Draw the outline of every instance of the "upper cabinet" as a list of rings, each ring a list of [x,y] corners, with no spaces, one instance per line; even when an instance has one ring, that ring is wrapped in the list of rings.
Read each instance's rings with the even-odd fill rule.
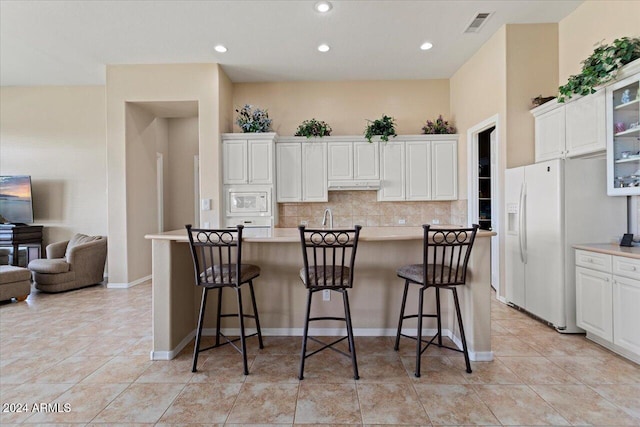
[[[223,174],[223,184],[273,184],[274,164],[274,149],[275,133],[258,133],[254,134],[222,134]]]
[[[380,176],[379,143],[357,140],[343,140],[343,137],[327,137],[328,163],[328,181],[329,189],[342,189],[363,187],[370,188],[379,188],[379,182]]]
[[[576,157],[604,151],[606,147],[606,124],[605,101],[605,90],[601,89],[594,94],[582,97],[575,97],[563,104],[552,101],[534,109],[532,113],[535,117],[535,161],[539,162],[559,158]]]
[[[606,131],[607,147],[607,191],[610,196],[627,195],[640,195],[640,59],[625,67],[625,74],[621,71],[618,75],[627,76],[606,88],[606,103],[607,125]]]
[[[457,200],[457,135],[423,135],[414,137],[405,137],[403,141],[390,141],[386,143],[381,143],[380,149],[381,155],[381,187],[378,193],[378,201],[391,201],[412,200],[417,201],[440,200]]]
[[[277,202],[328,202],[327,173],[327,144],[322,142],[311,142],[305,137],[290,137],[288,138],[280,138],[276,146],[276,156],[277,184],[276,188]]]

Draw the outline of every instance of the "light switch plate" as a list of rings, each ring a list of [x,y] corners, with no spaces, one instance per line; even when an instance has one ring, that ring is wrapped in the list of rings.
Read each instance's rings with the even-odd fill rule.
[[[201,209],[202,211],[206,211],[211,210],[211,199],[201,199]]]

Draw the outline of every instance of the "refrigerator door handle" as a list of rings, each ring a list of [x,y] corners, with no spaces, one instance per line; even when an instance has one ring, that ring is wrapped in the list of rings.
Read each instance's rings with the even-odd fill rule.
[[[519,232],[520,256],[521,260],[525,265],[527,261],[525,236],[526,234],[525,202],[526,198],[526,187],[524,182],[521,186],[519,205],[518,211],[519,213]]]

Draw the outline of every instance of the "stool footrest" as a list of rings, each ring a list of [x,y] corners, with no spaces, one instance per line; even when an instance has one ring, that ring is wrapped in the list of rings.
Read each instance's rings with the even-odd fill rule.
[[[345,356],[350,357],[352,354],[344,352],[333,347],[335,345],[339,343],[348,338],[348,336],[342,337],[329,344],[326,343],[314,337],[308,336],[307,339],[309,339],[320,344],[323,344],[323,347],[303,356],[305,359],[310,357],[326,349],[330,349],[336,352]]]
[[[235,348],[238,352],[242,354],[242,350],[239,348],[234,344],[233,343],[240,340],[240,337],[234,339],[230,339],[225,335],[221,333],[220,332],[220,336],[224,338],[227,341],[216,345],[214,345],[201,349],[197,349],[198,354],[199,353],[226,345],[230,345]],[[248,335],[247,334],[244,339],[259,335],[256,331],[255,333]]]

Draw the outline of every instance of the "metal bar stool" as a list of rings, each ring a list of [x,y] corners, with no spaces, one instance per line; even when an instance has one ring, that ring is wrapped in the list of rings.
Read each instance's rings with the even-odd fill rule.
[[[416,340],[416,361],[415,376],[420,377],[421,354],[437,339],[437,346],[464,353],[466,365],[466,372],[472,373],[470,364],[456,286],[466,284],[467,264],[479,225],[474,225],[470,228],[443,229],[431,230],[429,225],[423,225],[424,230],[423,245],[423,263],[403,266],[397,269],[397,275],[405,280],[404,290],[394,350],[398,351],[401,336]],[[440,293],[441,288],[452,291],[463,349],[454,348],[442,344]],[[420,284],[418,304],[418,313],[413,315],[405,315],[405,311],[408,289],[410,284]],[[424,294],[425,290],[431,287],[435,288],[436,306],[436,314],[423,314]],[[422,322],[424,317],[435,317],[437,321],[437,333],[429,340],[422,340]],[[417,318],[417,337],[402,334],[403,321],[410,318]]]
[[[229,344],[242,354],[244,375],[249,375],[246,352],[246,338],[258,335],[259,349],[264,349],[253,285],[253,280],[260,275],[260,267],[250,264],[242,264],[241,260],[242,250],[242,238],[243,226],[239,225],[234,229],[195,229],[190,225],[186,225],[194,267],[196,285],[203,288],[193,359],[192,372],[197,372],[198,353],[214,348]],[[208,291],[212,289],[218,289],[216,333],[215,344],[201,350],[200,345]],[[237,313],[222,314],[222,290],[226,287],[233,288],[236,292],[238,309]],[[222,317],[239,317],[240,337],[235,339],[230,339],[221,332],[221,321]],[[241,286],[248,283],[254,315],[245,314],[243,310]],[[245,334],[244,318],[250,318],[255,320],[257,332],[249,335]],[[234,343],[239,340],[241,345],[239,349]],[[220,342],[220,337],[224,338],[225,342]]]
[[[321,351],[329,348],[341,354],[351,358],[353,368],[354,378],[359,379],[349,302],[347,290],[353,286],[354,265],[359,235],[362,226],[356,225],[354,229],[334,230],[307,230],[304,225],[299,227],[304,266],[300,271],[300,277],[308,291],[308,296],[305,319],[299,376],[300,381],[304,378],[305,360]],[[345,317],[310,317],[313,293],[328,290],[342,293]],[[337,320],[346,322],[347,335],[328,344],[308,335],[310,321]],[[308,339],[323,345],[318,349],[307,354],[307,343]],[[333,346],[348,339],[349,353],[343,352]]]

